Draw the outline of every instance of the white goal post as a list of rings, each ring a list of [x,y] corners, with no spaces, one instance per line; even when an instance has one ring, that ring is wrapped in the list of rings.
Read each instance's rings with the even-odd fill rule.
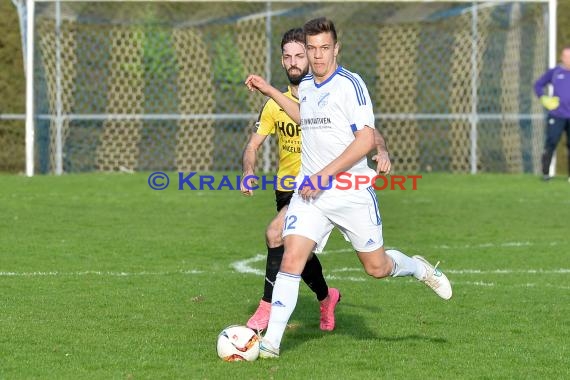
[[[377,122],[388,129],[388,141],[397,155],[395,166],[400,171],[435,170],[476,173],[479,171],[536,172],[536,144],[543,144],[538,130],[544,121],[541,108],[524,94],[524,107],[516,99],[512,104],[499,98],[523,98],[523,90],[508,83],[520,78],[531,78],[539,70],[556,64],[556,0],[299,1],[286,3],[273,1],[224,1],[236,8],[234,14],[217,9],[205,13],[206,1],[168,0],[153,3],[200,4],[192,9],[202,18],[178,23],[171,30],[160,29],[151,38],[138,33],[145,20],[105,19],[111,12],[101,10],[113,0],[12,0],[20,12],[26,67],[26,176],[33,176],[40,161],[43,171],[58,175],[69,171],[102,170],[149,170],[164,165],[166,169],[202,168],[202,170],[236,170],[230,160],[240,161],[228,153],[227,161],[216,163],[219,158],[212,146],[222,141],[236,151],[241,141],[234,141],[244,131],[234,131],[232,123],[249,123],[257,117],[257,110],[263,99],[244,100],[236,106],[247,109],[231,109],[222,105],[234,101],[225,97],[234,84],[215,77],[228,68],[217,66],[212,45],[221,51],[228,47],[215,33],[227,33],[227,41],[234,41],[237,56],[246,71],[257,70],[268,78],[283,82],[275,45],[283,31],[283,26],[315,15],[320,9],[347,31],[341,37],[345,49],[353,54],[341,57],[350,69],[357,64],[373,78]],[[201,60],[209,61],[209,73],[215,78],[206,90],[213,100],[204,106],[193,106],[194,95],[184,98],[181,87],[199,85],[195,78],[179,78],[168,72],[162,79],[153,67],[143,67],[139,73],[132,65],[157,64],[146,52],[139,51],[157,49],[148,41],[152,38],[172,45],[171,51],[155,53],[177,67],[194,67]],[[83,87],[90,79],[80,66],[105,57],[107,67],[117,65],[138,88],[116,87],[117,97],[128,100],[115,100],[107,87],[104,95],[106,107],[80,105],[75,92],[79,82]],[[85,22],[86,28],[107,22],[108,29],[119,25],[132,28],[126,35],[135,37],[126,59],[111,57],[115,53],[81,53],[87,57],[83,60],[71,50],[87,48],[73,40]],[[522,53],[524,40],[520,34],[542,27],[536,23],[541,17],[544,23],[544,64],[541,63],[539,34],[534,46],[533,67],[517,68],[508,76],[513,63]],[[370,23],[362,40],[344,41],[344,38],[364,31],[341,16],[347,6],[359,9],[354,14],[363,17],[363,25],[370,21],[365,16],[373,6],[387,11],[379,11],[378,30],[370,30]],[[177,81],[177,106],[161,112],[159,100],[162,95],[150,92],[165,86],[158,81]],[[502,136],[501,146],[493,151],[498,162],[481,163],[481,146]],[[117,50],[104,31],[84,31],[88,42],[91,38]],[[174,58],[171,55],[198,45],[198,57],[189,62],[179,55]],[[521,120],[537,123],[524,132],[530,136],[528,141],[513,131]],[[440,105],[428,105],[444,92],[455,93],[461,100],[447,100]],[[263,150],[263,171],[269,171],[275,160],[268,148]],[[465,44],[461,49],[436,44],[445,31],[448,41]],[[44,122],[41,158],[38,158],[38,120]],[[494,38],[489,31],[483,42],[481,27],[496,28],[501,37]],[[161,146],[159,154],[140,148],[144,142]],[[135,99],[157,96],[151,105],[132,104]],[[482,67],[503,49],[503,61],[490,63],[486,72]],[[481,137],[481,123],[487,123],[495,135]],[[531,14],[530,3],[544,6],[543,15]],[[98,18],[90,20],[84,10],[92,5]],[[144,140],[141,129],[150,128],[154,137]],[[427,95],[426,89],[438,87],[443,79],[451,82]],[[42,111],[38,111],[38,98],[49,97]],[[434,9],[438,11],[424,17],[414,11]],[[250,56],[242,51],[253,45],[259,50]],[[371,54],[369,67],[359,50]],[[39,95],[38,75],[42,75],[43,95]],[[406,58],[406,49],[423,48]],[[156,139],[176,139],[178,143],[166,144]],[[86,163],[78,158],[80,154],[92,154]],[[502,77],[493,77],[497,68],[505,70]],[[392,70],[395,82],[381,73]],[[435,65],[442,56],[448,68]],[[481,91],[482,87],[498,80],[494,87]],[[163,123],[165,127],[145,126],[145,124]],[[110,78],[98,78],[109,87]],[[138,0],[123,1],[123,8]],[[158,130],[177,129],[166,135]],[[97,147],[82,146],[88,140]],[[469,22],[469,28],[460,29],[465,21]],[[457,69],[464,68],[467,79]],[[189,145],[197,147],[194,151],[187,150]],[[402,83],[404,88],[391,90]],[[67,59],[72,55],[74,60],[71,64]],[[176,153],[164,153],[172,148]]]

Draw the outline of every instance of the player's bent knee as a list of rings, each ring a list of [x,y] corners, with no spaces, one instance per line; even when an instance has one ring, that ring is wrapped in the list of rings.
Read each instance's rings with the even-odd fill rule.
[[[266,234],[266,238],[268,246],[272,248],[277,247],[283,245],[282,230],[283,229],[274,228],[273,229],[271,225],[267,227]]]
[[[383,267],[379,266],[374,266],[372,267],[365,267],[365,269],[366,273],[370,276],[378,279],[380,278],[384,278],[389,276],[391,271],[390,268]]]

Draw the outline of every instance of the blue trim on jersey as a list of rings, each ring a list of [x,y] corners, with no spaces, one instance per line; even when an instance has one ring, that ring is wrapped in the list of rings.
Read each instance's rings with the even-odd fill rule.
[[[378,225],[382,224],[381,223],[381,219],[377,202],[377,199],[376,194],[373,188],[371,186],[367,188],[368,192],[370,193],[373,199],[373,203],[374,203],[377,220]]]
[[[350,126],[353,132],[356,132],[357,131],[357,127],[356,124],[351,124]]]
[[[305,77],[302,78],[301,82],[306,81],[313,80],[314,77],[312,73],[307,74]]]
[[[327,83],[331,81],[337,73],[338,73],[343,69],[342,66],[339,65],[332,75],[323,82],[316,84],[318,83],[314,82],[315,87],[319,88],[323,86]]]
[[[339,72],[339,75],[348,79],[351,81],[355,89],[357,100],[359,105],[365,105],[366,103],[366,99],[364,93],[364,91],[360,83],[356,77],[350,72],[344,69],[343,70]]]

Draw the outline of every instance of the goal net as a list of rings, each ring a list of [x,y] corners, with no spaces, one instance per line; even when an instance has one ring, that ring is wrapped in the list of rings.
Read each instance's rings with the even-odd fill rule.
[[[167,170],[184,171],[224,171],[241,169],[241,152],[265,100],[263,96],[248,92],[242,82],[248,73],[260,73],[281,89],[288,85],[280,61],[280,40],[283,32],[315,17],[326,16],[335,21],[341,43],[340,64],[361,75],[368,87],[376,116],[376,125],[386,137],[395,170],[402,172],[432,171],[455,172],[538,172],[543,138],[544,114],[532,91],[532,83],[548,66],[547,4],[543,1],[481,2],[237,2],[180,2],[36,1],[34,15],[34,164],[36,172],[133,171]],[[276,163],[275,138],[260,153],[260,170],[272,170]]]

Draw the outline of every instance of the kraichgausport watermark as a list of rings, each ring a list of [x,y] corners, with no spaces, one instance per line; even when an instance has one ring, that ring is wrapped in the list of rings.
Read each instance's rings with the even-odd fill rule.
[[[324,191],[333,189],[342,190],[359,190],[371,187],[376,190],[418,190],[418,180],[422,179],[422,175],[378,175],[374,176],[364,175],[355,175],[344,171],[334,176],[323,177],[318,176],[312,180],[310,176],[305,176],[296,181],[298,178],[294,176],[284,176],[280,178],[276,176],[256,175],[240,176],[198,174],[197,172],[178,172],[176,184],[178,190],[240,190],[242,187],[247,190],[278,190],[292,191],[308,187],[312,190],[320,190]],[[152,172],[148,178],[148,186],[154,190],[164,190],[169,187],[171,180],[165,172]]]

